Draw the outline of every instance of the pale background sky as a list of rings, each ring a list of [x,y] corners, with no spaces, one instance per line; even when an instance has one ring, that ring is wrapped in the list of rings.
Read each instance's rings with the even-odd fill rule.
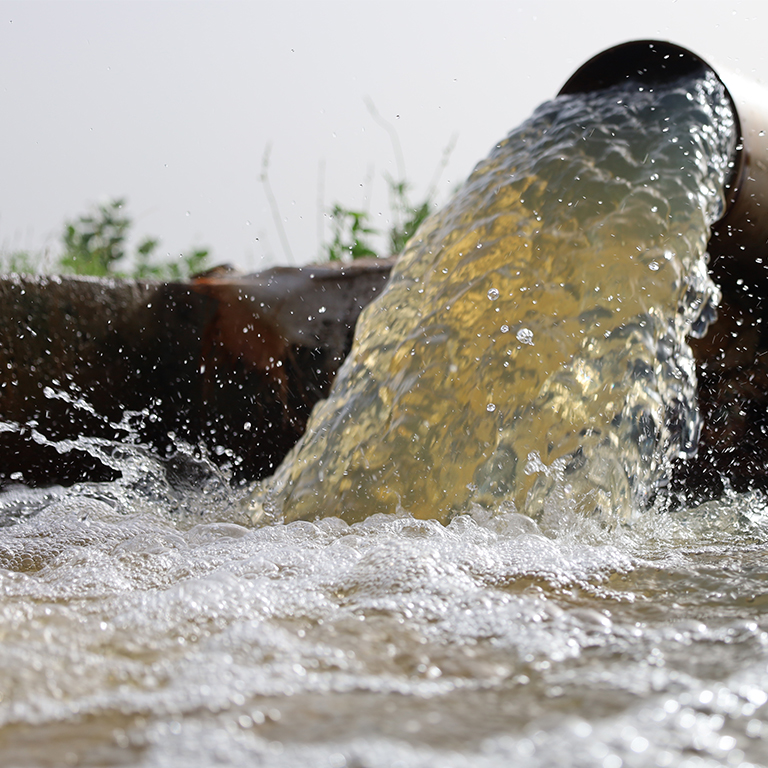
[[[579,65],[601,50],[630,39],[661,38],[687,46],[720,68],[727,67],[768,86],[768,3],[764,0],[605,0],[471,1],[426,0],[270,2],[67,2],[0,2],[0,251],[56,249],[63,224],[97,203],[125,195],[137,236],[158,235],[164,250],[174,254],[194,246],[210,246],[216,262],[229,262],[252,272],[279,263],[305,263],[317,257],[320,241],[331,236],[321,210],[335,202],[370,211],[375,223],[386,229],[389,214],[384,173],[398,175],[390,137],[366,109],[366,97],[397,130],[415,199],[425,192],[452,137],[458,142],[438,185],[442,201],[499,139],[555,93]],[[262,159],[266,145],[271,144],[269,174],[293,257],[284,252],[260,179]]]

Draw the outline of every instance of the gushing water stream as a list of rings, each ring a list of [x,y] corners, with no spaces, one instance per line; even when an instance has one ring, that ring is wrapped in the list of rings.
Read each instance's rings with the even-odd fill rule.
[[[630,520],[659,482],[672,456],[695,449],[697,429],[693,364],[685,336],[705,330],[716,294],[703,260],[710,227],[723,213],[723,191],[735,145],[734,116],[721,83],[711,74],[644,91],[634,82],[589,95],[562,97],[541,107],[531,119],[501,142],[445,208],[425,223],[398,262],[385,295],[366,309],[358,324],[356,342],[327,401],[316,409],[303,440],[277,473],[271,506],[288,521],[332,514],[353,523],[375,512],[407,511],[415,517],[445,521],[477,504],[492,510],[506,503],[537,518],[572,504],[607,521]]]
[[[716,295],[703,263],[708,227],[719,214],[732,145],[732,118],[717,80],[706,75],[649,91],[630,87],[554,100],[500,144],[445,209],[430,220],[403,256],[385,296],[361,318],[356,345],[328,401],[317,408],[308,433],[271,482],[247,499],[236,498],[213,466],[203,468],[207,483],[178,493],[142,446],[76,441],[124,472],[120,481],[38,491],[18,488],[0,496],[0,766],[312,766],[332,768],[564,766],[703,766],[768,764],[768,507],[760,494],[731,495],[703,506],[667,509],[659,492],[669,457],[692,450],[696,433],[695,386],[685,334],[704,331]]]

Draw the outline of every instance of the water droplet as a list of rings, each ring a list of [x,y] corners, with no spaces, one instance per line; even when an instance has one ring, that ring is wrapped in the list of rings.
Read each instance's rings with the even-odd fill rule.
[[[496,410],[496,406],[494,403],[491,403],[487,404],[486,409],[489,412],[493,412]]]
[[[522,328],[517,331],[516,336],[517,340],[522,343],[533,346],[534,344],[533,337],[533,333],[530,329],[526,328]]]
[[[659,263],[655,261],[652,261],[649,265],[649,269],[652,271],[658,271],[660,267]]]
[[[327,307],[323,306],[318,309],[318,313],[321,314],[325,313],[326,312],[326,308]]]
[[[499,290],[495,288],[492,288],[488,291],[487,296],[489,300],[494,301],[498,299],[500,295],[500,294]]]
[[[503,325],[502,325],[500,329],[501,333],[507,333],[509,330],[509,326],[505,324]]]

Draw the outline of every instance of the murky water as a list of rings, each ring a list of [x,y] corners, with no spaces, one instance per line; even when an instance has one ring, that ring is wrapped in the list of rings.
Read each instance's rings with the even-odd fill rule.
[[[633,83],[593,94],[563,97],[546,104],[481,162],[456,196],[417,233],[396,266],[385,294],[365,309],[358,322],[355,344],[326,402],[315,410],[300,445],[278,471],[271,496],[256,514],[290,520],[333,514],[353,523],[375,512],[409,511],[414,517],[447,520],[476,502],[490,509],[505,503],[534,516],[558,517],[563,501],[610,522],[631,519],[662,478],[670,459],[695,447],[697,430],[693,360],[685,339],[696,324],[706,328],[707,307],[716,297],[703,260],[710,226],[723,212],[723,188],[735,147],[734,117],[720,82],[711,74],[648,90]]]
[[[444,300],[467,311],[443,340],[458,371],[468,362],[481,383],[473,389],[463,375],[446,385],[436,374],[393,391],[393,402],[410,397],[395,430],[380,430],[384,454],[410,456],[429,503],[398,512],[378,487],[407,492],[411,481],[388,470],[351,495],[332,472],[324,478],[308,457],[301,459],[318,493],[281,474],[268,509],[321,518],[254,527],[249,499],[235,497],[216,470],[200,461],[197,486],[179,490],[164,481],[164,469],[138,446],[78,441],[125,472],[119,482],[44,490],[8,489],[0,498],[0,766],[310,766],[317,767],[675,766],[768,765],[768,501],[762,495],[735,495],[698,507],[647,497],[663,476],[666,455],[686,450],[696,421],[688,354],[680,335],[694,324],[712,292],[700,268],[707,224],[717,213],[728,147],[723,135],[705,133],[719,110],[715,84],[706,80],[669,96],[638,95],[647,120],[665,104],[677,115],[666,151],[650,135],[648,179],[629,181],[631,159],[646,161],[643,153],[607,133],[597,144],[618,147],[607,168],[589,160],[580,199],[592,229],[551,230],[545,222],[556,209],[552,185],[527,184],[529,249],[539,249],[536,270],[515,256],[509,269],[501,251],[483,261],[503,239],[501,212],[480,224],[454,207],[421,235],[425,243],[456,222],[459,275],[428,282],[412,248],[394,281],[398,310],[387,325],[409,328],[426,293]],[[595,102],[569,99],[547,105],[492,155],[492,166],[516,137],[526,140],[531,165],[544,153],[566,178],[574,170],[555,162],[566,150],[550,127],[569,119],[586,146],[599,130]],[[463,397],[478,446],[460,436],[460,455],[437,437],[426,454],[410,447],[423,424],[406,418],[424,401],[430,419],[450,419]],[[507,399],[554,390],[544,371],[554,363],[561,396],[592,417],[574,449],[573,418],[536,418]],[[435,334],[373,345],[378,360],[419,358],[429,371]],[[550,465],[583,445],[580,481],[583,504]],[[537,450],[540,464],[526,458],[530,474],[493,470],[502,448],[522,457]],[[366,438],[368,418],[336,432],[340,445]],[[611,481],[601,481],[606,434],[618,452]],[[617,180],[617,194],[595,199],[594,183]],[[593,371],[615,394],[594,393],[587,384]],[[628,112],[616,99],[606,108],[620,126]],[[541,312],[562,315],[562,329],[549,332]],[[381,330],[372,308],[360,336]],[[303,486],[315,510],[285,492]],[[635,217],[655,213],[655,232]],[[541,439],[542,430],[557,438],[553,451]],[[613,233],[623,241],[615,251],[605,248]],[[363,364],[358,353],[340,380]],[[463,489],[479,473],[490,481]],[[626,361],[646,362],[629,376]],[[498,188],[489,201],[512,199]],[[430,390],[444,405],[421,400]],[[503,162],[494,173],[512,179]],[[482,163],[468,186],[484,176]],[[572,347],[576,335],[592,339]]]
[[[768,764],[768,555],[768,508],[763,497],[742,496],[695,509],[649,512],[631,531],[609,530],[577,518],[559,536],[544,536],[529,517],[513,513],[456,517],[450,524],[382,514],[351,526],[337,519],[255,528],[245,525],[237,507],[168,513],[166,503],[115,498],[113,486],[75,490],[54,501],[38,500],[43,511],[1,531],[0,764],[7,766],[114,765],[161,766],[263,765],[268,766],[691,766]]]

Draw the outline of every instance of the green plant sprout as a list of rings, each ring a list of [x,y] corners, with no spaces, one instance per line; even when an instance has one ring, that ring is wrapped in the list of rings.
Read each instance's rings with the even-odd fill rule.
[[[52,262],[47,252],[37,256],[23,251],[0,255],[0,273],[43,273],[66,274],[102,277],[126,277],[135,279],[182,280],[209,267],[209,249],[195,249],[176,258],[169,256],[159,259],[156,252],[160,244],[159,238],[146,237],[139,242],[133,254],[128,251],[128,242],[132,221],[125,212],[126,202],[124,198],[117,198],[65,223],[62,238],[63,252]]]
[[[126,199],[117,198],[65,223],[61,240],[64,252],[53,258],[49,250],[36,254],[25,251],[0,252],[0,274],[17,273],[46,273],[161,280],[183,280],[209,267],[210,254],[208,249],[196,249],[180,254],[179,258],[157,256],[160,239],[147,236],[139,242],[133,253],[129,253],[128,242],[133,223],[126,213]],[[430,212],[435,203],[438,180],[447,164],[456,142],[454,136],[444,150],[431,184],[421,202],[413,204],[410,197],[411,183],[406,180],[405,164],[395,128],[382,118],[371,101],[367,99],[366,104],[374,120],[389,133],[396,161],[400,181],[386,174],[392,223],[388,230],[382,231],[372,225],[369,212],[335,203],[327,212],[331,222],[331,241],[321,244],[321,259],[329,261],[346,261],[399,254]],[[269,179],[269,163],[271,146],[267,145],[263,156],[260,180],[264,186],[283,250],[290,263],[295,263],[281,219],[278,206]],[[386,254],[375,243],[383,234],[386,238]]]
[[[332,241],[325,246],[328,261],[343,261],[378,256],[368,238],[380,233],[368,224],[368,213],[364,211],[354,211],[337,204],[330,210],[330,217],[332,224]]]
[[[386,232],[374,227],[368,211],[345,206],[337,202],[325,210],[320,191],[318,204],[319,210],[326,213],[331,223],[331,240],[320,245],[320,260],[335,262],[401,254],[408,241],[427,217],[435,204],[439,179],[449,160],[456,143],[455,135],[445,148],[427,192],[421,202],[415,204],[411,202],[410,193],[412,186],[407,177],[403,155],[397,133],[394,127],[381,116],[370,99],[366,99],[366,105],[374,121],[386,130],[390,137],[400,180],[384,174],[389,190],[389,202],[392,224]],[[278,203],[271,187],[268,170],[271,147],[268,143],[263,156],[260,179],[269,203],[274,224],[277,230],[285,256],[293,263],[293,257],[283,225]],[[375,240],[384,234],[386,238],[386,254],[377,248]],[[321,180],[319,186],[322,191],[323,184]],[[324,170],[324,162],[319,166]]]

